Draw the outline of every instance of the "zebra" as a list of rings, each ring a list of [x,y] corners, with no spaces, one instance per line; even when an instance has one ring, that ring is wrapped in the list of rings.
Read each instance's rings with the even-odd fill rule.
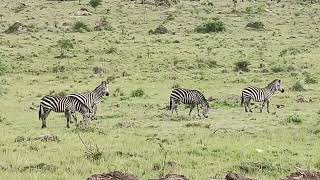
[[[172,114],[175,109],[175,111],[178,116],[177,110],[177,106],[181,103],[190,105],[190,107],[189,116],[190,116],[192,111],[195,106],[197,106],[198,114],[198,115],[201,119],[201,117],[199,113],[199,104],[203,111],[202,112],[202,113],[205,118],[208,118],[209,109],[209,105],[208,102],[202,93],[197,90],[186,89],[180,88],[175,88],[177,89],[173,89],[170,96],[170,109]]]
[[[281,80],[279,79],[275,79],[264,88],[250,87],[245,88],[242,92],[241,101],[241,105],[242,107],[244,103],[245,111],[246,112],[248,112],[248,108],[250,112],[252,112],[251,108],[249,106],[251,100],[255,101],[256,102],[262,102],[262,105],[260,109],[261,114],[264,107],[266,103],[267,105],[267,111],[269,114],[269,105],[271,98],[277,90],[283,93],[285,91],[281,86]]]
[[[64,112],[67,119],[67,128],[70,128],[69,124],[72,116],[77,123],[77,119],[75,113],[77,111],[81,113],[83,117],[84,122],[85,121],[89,118],[91,118],[92,114],[91,110],[85,106],[81,102],[74,98],[63,96],[51,96],[47,95],[42,98],[40,103],[39,112],[39,120],[42,120],[42,124],[41,128],[46,128],[46,120],[51,111],[57,112],[60,113]]]
[[[107,87],[108,83],[107,81],[102,81],[100,85],[95,88],[92,92],[86,93],[85,94],[75,93],[67,95],[67,97],[71,97],[76,99],[79,101],[89,109],[92,113],[91,120],[96,119],[96,116],[97,106],[101,100],[103,96],[109,96],[108,85]]]

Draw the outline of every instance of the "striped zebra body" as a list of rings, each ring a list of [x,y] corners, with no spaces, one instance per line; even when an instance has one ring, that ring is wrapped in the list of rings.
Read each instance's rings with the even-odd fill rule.
[[[193,90],[187,89],[178,88],[173,90],[172,91],[170,97],[170,108],[172,112],[175,110],[177,114],[177,106],[181,103],[190,105],[190,109],[189,114],[190,116],[193,109],[193,108],[197,106],[198,114],[199,117],[201,117],[199,113],[199,104],[202,109],[203,109],[202,113],[205,118],[209,117],[208,116],[209,109],[209,105],[206,99],[202,93],[197,90]]]
[[[80,112],[82,115],[84,120],[90,117],[91,113],[90,109],[89,109],[76,99],[70,97],[58,96],[44,96],[41,100],[40,104],[39,113],[39,119],[42,120],[42,128],[46,128],[46,120],[51,111],[53,111],[59,113],[65,113],[65,115],[67,119],[67,127],[70,128],[69,124],[71,119],[71,115],[77,122],[77,119],[75,113],[76,112]]]
[[[276,79],[273,81],[264,88],[250,87],[245,88],[242,92],[241,103],[242,106],[244,104],[245,110],[247,113],[249,108],[249,110],[251,113],[252,111],[249,105],[251,100],[255,102],[262,102],[262,105],[260,109],[260,111],[261,113],[266,103],[267,105],[267,111],[269,114],[269,104],[272,97],[276,91],[281,91],[283,94],[284,90],[281,86],[281,80],[277,79]]]
[[[92,92],[84,94],[76,93],[67,95],[67,97],[71,97],[78,100],[79,101],[93,113],[92,118],[92,119],[97,117],[96,116],[97,106],[103,97],[104,96],[109,96],[108,88],[107,83],[108,85],[107,81],[102,81],[100,85],[93,90]]]

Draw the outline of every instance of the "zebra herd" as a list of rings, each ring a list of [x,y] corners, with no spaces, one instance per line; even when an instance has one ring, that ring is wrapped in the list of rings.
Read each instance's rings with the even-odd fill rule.
[[[64,96],[51,96],[47,95],[42,98],[40,103],[39,114],[39,118],[42,122],[42,128],[46,128],[46,120],[48,116],[51,111],[62,113],[64,112],[67,119],[67,128],[70,128],[69,124],[72,117],[77,123],[76,112],[81,113],[83,117],[83,121],[86,122],[90,119],[90,120],[94,120],[96,117],[97,106],[101,100],[105,96],[109,96],[108,85],[108,81],[102,81],[100,85],[96,87],[93,91],[85,94],[77,93],[71,94]],[[177,108],[180,103],[190,105],[189,117],[193,109],[197,107],[198,112],[198,116],[201,118],[199,110],[199,105],[202,110],[202,115],[206,118],[208,118],[209,108],[209,104],[206,98],[200,91],[196,90],[186,89],[180,88],[173,89],[170,95],[170,109],[173,115],[174,110],[178,115]],[[261,105],[260,111],[261,113],[266,103],[267,107],[267,111],[269,114],[269,106],[271,98],[275,93],[276,91],[285,92],[281,85],[281,80],[275,79],[264,88],[250,87],[245,88],[242,92],[241,99],[241,106],[244,105],[245,112],[253,112],[249,106],[251,100],[257,102],[262,102],[262,107]]]

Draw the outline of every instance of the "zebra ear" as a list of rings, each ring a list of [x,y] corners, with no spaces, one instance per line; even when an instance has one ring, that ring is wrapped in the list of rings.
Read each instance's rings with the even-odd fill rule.
[[[102,80],[101,85],[105,85],[109,83],[107,81],[103,81]]]

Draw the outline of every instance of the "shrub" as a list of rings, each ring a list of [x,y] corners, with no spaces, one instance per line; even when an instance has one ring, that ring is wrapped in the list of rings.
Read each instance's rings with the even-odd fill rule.
[[[63,73],[66,69],[64,65],[54,65],[52,69],[52,72],[55,73],[59,73],[59,72]]]
[[[210,21],[199,26],[195,29],[196,32],[201,33],[219,32],[225,31],[225,26],[223,22],[218,20],[212,20],[214,21]]]
[[[145,93],[143,89],[139,88],[137,89],[132,91],[131,93],[131,97],[142,97]]]
[[[43,163],[39,163],[39,164],[32,165],[23,167],[22,169],[21,167],[21,172],[29,171],[32,172],[51,172],[51,173],[55,172],[58,168],[57,166]]]
[[[306,90],[303,86],[303,84],[299,81],[297,81],[291,88],[291,90],[301,92]]]
[[[180,88],[180,84],[176,83],[175,82],[172,86],[172,89],[179,88]]]
[[[74,48],[73,43],[71,40],[67,39],[61,39],[63,40],[59,40],[57,43],[57,45],[60,49],[60,56],[55,56],[58,58],[64,58],[66,57],[65,52],[66,51]]]
[[[294,115],[290,115],[286,120],[287,123],[293,123],[297,124],[302,123],[303,120],[299,115],[295,114]]]
[[[90,31],[90,30],[86,24],[80,21],[77,21],[73,26],[73,31],[76,32],[86,32]]]
[[[96,9],[100,4],[101,6],[102,0],[90,0],[90,3],[89,1],[90,6],[92,6],[95,10],[96,12]]]
[[[108,31],[112,31],[113,28],[112,27],[110,22],[108,22],[106,17],[101,17],[99,21],[97,21],[95,26],[94,30],[99,31],[105,30]]]
[[[285,71],[285,69],[283,67],[279,66],[274,66],[270,68],[271,71],[275,73],[277,73]]]
[[[102,74],[106,73],[106,69],[101,67],[93,67],[93,72],[94,74],[98,74],[102,75]]]
[[[250,67],[251,63],[245,60],[246,61],[240,61],[235,63],[235,71],[239,71],[248,72],[250,71],[248,67],[249,65]]]
[[[113,93],[112,92],[113,96],[117,97],[118,96],[124,96],[124,93],[121,88],[118,87],[118,89],[117,87]]]
[[[307,74],[305,78],[305,83],[308,84],[316,84],[317,83],[317,79],[316,78],[311,76],[312,75]]]
[[[150,29],[149,34],[165,34],[169,33],[169,31],[165,26],[161,25],[159,25],[155,30],[151,30]]]
[[[264,24],[262,22],[258,21],[256,22],[249,22],[246,26],[246,27],[258,30],[264,29]]]
[[[6,68],[6,67],[0,60],[0,76],[4,75]]]

